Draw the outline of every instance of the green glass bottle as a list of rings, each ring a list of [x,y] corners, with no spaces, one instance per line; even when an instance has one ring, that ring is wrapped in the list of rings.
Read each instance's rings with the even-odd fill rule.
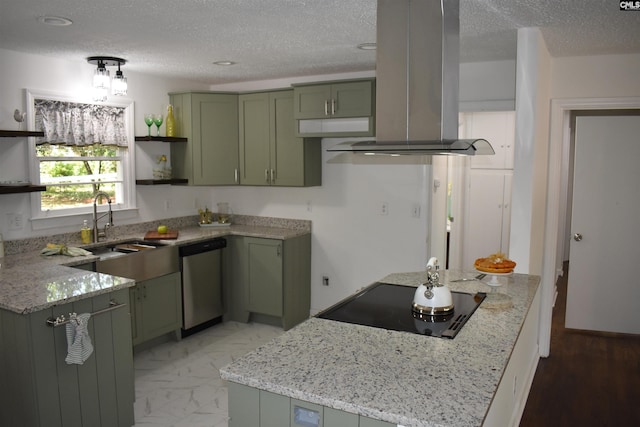
[[[173,107],[172,105],[168,105],[168,111],[165,124],[166,136],[169,137],[175,137],[177,132],[175,118],[173,112]]]

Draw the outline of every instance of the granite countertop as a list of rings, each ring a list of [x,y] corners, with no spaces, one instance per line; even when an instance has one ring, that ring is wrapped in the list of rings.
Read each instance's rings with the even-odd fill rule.
[[[119,287],[131,287],[135,285],[134,280],[73,268],[71,267],[95,261],[99,258],[93,255],[72,257],[60,255],[42,256],[39,249],[5,256],[0,264],[0,308],[22,314],[26,314],[54,306],[109,292]],[[293,227],[287,229],[285,221],[284,227],[273,227],[262,225],[240,224],[221,227],[208,227],[190,226],[179,229],[178,240],[161,240],[163,244],[180,245],[201,241],[211,238],[237,235],[284,240],[310,233],[310,230]],[[134,239],[143,239],[144,233],[131,231],[131,234],[120,234],[115,238],[82,247],[87,248]],[[40,242],[40,248],[45,246]]]
[[[452,290],[472,293],[487,292],[488,296],[454,339],[444,339],[350,324],[317,318],[310,319],[220,370],[222,378],[259,389],[409,427],[480,426],[488,410],[539,284],[539,277],[519,274],[497,278],[503,286],[491,287],[477,281],[448,283],[458,278],[475,276],[470,272],[446,271],[441,281],[449,285]],[[419,281],[426,282],[426,273],[396,273],[385,277],[381,282],[415,286]],[[511,308],[490,308],[492,301],[510,301]]]

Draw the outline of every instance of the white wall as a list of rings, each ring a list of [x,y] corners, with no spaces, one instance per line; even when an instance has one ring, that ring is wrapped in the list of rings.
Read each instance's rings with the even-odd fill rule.
[[[550,56],[539,30],[535,28],[527,28],[518,30],[518,53],[516,99],[516,126],[514,168],[511,208],[510,258],[517,260],[516,271],[521,273],[540,274],[542,269],[543,240],[546,200],[546,168],[547,164],[550,72]]]

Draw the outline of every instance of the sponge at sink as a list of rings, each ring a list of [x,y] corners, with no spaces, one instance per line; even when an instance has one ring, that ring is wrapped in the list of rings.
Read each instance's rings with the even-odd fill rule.
[[[55,255],[78,256],[82,256],[91,255],[91,252],[88,251],[81,248],[73,247],[69,247],[63,244],[56,244],[48,243],[46,248],[42,249],[41,254],[46,256]]]

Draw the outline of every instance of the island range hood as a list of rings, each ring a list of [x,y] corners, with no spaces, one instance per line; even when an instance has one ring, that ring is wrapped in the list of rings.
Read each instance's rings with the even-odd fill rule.
[[[485,139],[458,139],[459,27],[459,0],[377,0],[376,113],[376,140],[343,143],[326,150],[332,152],[352,152],[364,154],[408,155],[476,155],[495,154],[491,146]]]

